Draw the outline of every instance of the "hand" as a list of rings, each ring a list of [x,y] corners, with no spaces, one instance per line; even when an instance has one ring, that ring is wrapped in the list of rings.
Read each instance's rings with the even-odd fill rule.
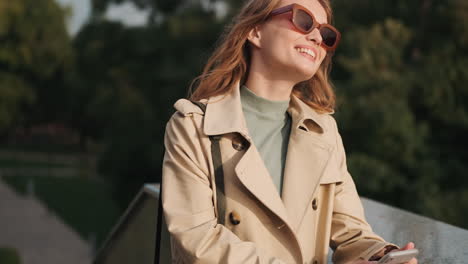
[[[390,252],[395,251],[401,251],[406,250],[413,249],[415,248],[415,244],[412,242],[410,242],[403,247],[403,248],[393,250]],[[412,258],[410,261],[405,263],[406,264],[418,264],[418,262],[416,258]]]
[[[412,242],[410,242],[403,247],[404,248],[396,249],[389,252],[396,251],[400,251],[407,250],[415,248],[415,244]],[[358,261],[355,261],[347,264],[378,264],[378,261],[356,260]],[[403,264],[418,264],[418,262],[416,258],[414,258],[409,261]]]

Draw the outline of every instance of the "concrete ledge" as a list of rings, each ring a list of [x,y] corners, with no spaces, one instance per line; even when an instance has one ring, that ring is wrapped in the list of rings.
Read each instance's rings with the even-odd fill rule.
[[[361,198],[365,209],[366,218],[373,228],[374,231],[388,241],[403,247],[407,242],[414,242],[421,253],[418,258],[420,264],[455,264],[468,263],[468,230],[464,229],[438,221],[406,211],[365,198]]]
[[[468,263],[468,230],[457,227],[390,206],[366,198],[362,198],[367,220],[372,226],[374,231],[388,241],[403,246],[408,242],[414,242],[420,251],[419,264],[457,264]],[[153,263],[154,252],[146,252],[154,247],[156,217],[159,193],[159,184],[146,184],[131,204],[109,236],[107,241],[99,252],[94,263],[112,264],[125,263],[130,259],[134,260],[138,258],[138,263],[147,264]],[[168,254],[171,248],[165,248],[163,252],[163,259]],[[329,263],[331,263],[331,253],[330,249]],[[141,243],[145,244],[144,248]]]

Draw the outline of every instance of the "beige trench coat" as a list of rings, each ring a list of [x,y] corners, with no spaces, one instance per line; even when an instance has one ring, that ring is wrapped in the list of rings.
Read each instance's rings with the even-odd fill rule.
[[[240,103],[239,84],[231,93],[209,99],[205,116],[199,107],[184,99],[178,100],[175,104],[176,112],[167,124],[165,139],[166,152],[163,163],[163,191],[162,198],[165,218],[171,237],[172,263],[305,263],[309,264],[326,263],[329,246],[334,250],[333,261],[339,264],[360,258],[367,259],[389,244],[373,232],[365,218],[362,206],[353,181],[347,170],[344,148],[334,119],[329,114],[319,114],[293,95],[288,111],[293,119],[284,174],[282,198],[279,194],[248,132]],[[225,225],[217,224],[216,193],[214,189],[214,176],[209,135],[222,135],[220,142],[225,180],[226,210]]]

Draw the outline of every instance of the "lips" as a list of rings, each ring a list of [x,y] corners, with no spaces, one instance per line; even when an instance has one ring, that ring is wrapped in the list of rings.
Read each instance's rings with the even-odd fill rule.
[[[311,47],[303,46],[296,46],[295,49],[297,51],[302,55],[314,61],[316,61],[315,60],[317,56],[317,50]]]

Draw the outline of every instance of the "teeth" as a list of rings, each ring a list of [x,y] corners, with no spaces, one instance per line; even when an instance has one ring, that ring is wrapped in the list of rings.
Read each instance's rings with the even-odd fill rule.
[[[296,48],[296,49],[298,52],[305,53],[313,57],[314,59],[316,56],[316,55],[312,50],[304,48]]]

